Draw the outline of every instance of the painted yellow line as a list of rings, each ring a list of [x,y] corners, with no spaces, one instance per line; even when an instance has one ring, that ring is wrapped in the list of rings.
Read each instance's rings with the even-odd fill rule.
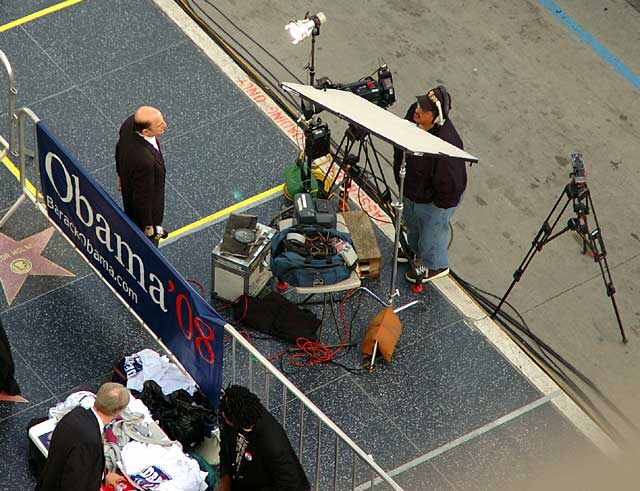
[[[65,8],[84,1],[85,0],[67,0],[60,3],[41,10],[28,15],[1,26],[0,27],[0,32],[3,32],[36,19]]]
[[[178,229],[170,233],[166,240],[174,239],[192,230],[233,212],[278,193],[282,192],[284,185],[281,184],[230,206]],[[2,161],[6,167],[19,182],[20,179],[20,172],[18,168],[7,156]],[[34,197],[36,193],[36,187],[27,179],[25,179],[25,185]]]
[[[170,233],[166,240],[174,239],[192,230],[233,212],[240,209],[278,193],[278,192],[282,192],[284,185],[282,184],[246,199],[212,214],[202,218],[190,224],[184,226]]]
[[[18,181],[20,181],[20,172],[18,168],[9,158],[5,156],[2,161],[7,169],[11,172]],[[36,194],[36,188],[29,180],[25,178],[25,186],[34,197]]]

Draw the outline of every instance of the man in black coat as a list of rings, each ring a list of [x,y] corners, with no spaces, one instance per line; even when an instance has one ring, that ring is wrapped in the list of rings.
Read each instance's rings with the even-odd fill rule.
[[[424,155],[420,156],[406,155],[406,172],[403,201],[404,207],[403,216],[407,231],[407,240],[410,250],[398,258],[401,263],[412,258],[413,266],[406,274],[407,281],[420,284],[449,274],[449,264],[448,259],[449,223],[462,198],[467,183],[466,164],[463,160],[440,156]],[[405,119],[414,122],[418,127],[463,150],[463,143],[449,116],[452,101],[444,86],[438,86],[425,94],[417,97],[417,101],[408,109]],[[402,157],[402,152],[394,148],[394,173],[398,183]]]
[[[311,486],[283,428],[278,422],[261,404],[258,397],[243,386],[233,385],[225,390],[218,409],[223,421],[221,430],[220,463],[221,484],[216,491],[308,491]]]
[[[103,449],[102,433],[104,426],[116,418],[129,402],[129,392],[123,385],[115,383],[106,383],[99,388],[93,408],[88,410],[78,406],[65,415],[56,425],[51,440],[47,460],[41,477],[36,487],[36,491],[98,491],[103,482],[113,487],[125,478],[114,473],[105,473],[105,460]]]
[[[162,225],[164,213],[165,185],[166,170],[158,138],[164,131],[167,126],[160,111],[150,106],[140,106],[122,125],[119,131],[120,136],[116,146],[115,158],[120,190],[122,195],[124,211],[139,228],[150,238],[156,235],[157,227]]]

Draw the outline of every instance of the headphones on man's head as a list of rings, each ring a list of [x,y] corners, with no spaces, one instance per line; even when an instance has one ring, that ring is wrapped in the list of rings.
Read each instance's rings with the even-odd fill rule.
[[[451,99],[445,87],[441,85],[434,89],[430,90],[427,94],[427,96],[432,103],[435,104],[438,110],[438,115],[434,122],[440,126],[444,125],[448,116],[449,112],[451,108]],[[440,99],[437,94],[436,90],[440,91]]]

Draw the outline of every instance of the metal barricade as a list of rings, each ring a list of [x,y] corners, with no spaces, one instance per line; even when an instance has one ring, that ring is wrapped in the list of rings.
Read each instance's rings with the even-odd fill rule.
[[[18,176],[20,184],[20,195],[14,203],[0,220],[0,229],[8,221],[27,197],[35,204],[36,204],[40,195],[37,188],[39,181],[38,175],[31,181],[27,180],[26,173],[27,156],[26,145],[25,118],[28,118],[33,124],[33,132],[34,152],[33,156],[35,164],[34,167],[37,173],[38,152],[36,143],[36,125],[40,120],[30,108],[23,107],[16,112],[16,116],[18,124],[18,149],[19,163]]]
[[[265,357],[231,325],[225,324],[225,331],[232,336],[230,347],[226,346],[231,352],[225,352],[225,358],[231,361],[231,373],[229,377],[231,383],[245,385],[261,397],[264,405],[280,422],[287,433],[312,483],[312,490],[319,491],[358,490],[367,489],[404,491],[374,460],[373,457],[365,452],[274,366]],[[291,406],[299,405],[297,420],[293,416]],[[315,459],[310,465],[304,465],[310,456]],[[282,397],[274,400],[280,389]],[[274,384],[274,380],[281,385],[281,389]],[[258,381],[264,381],[260,387]]]
[[[366,453],[238,332],[231,325],[225,324],[225,331],[232,336],[231,351],[232,382],[238,384],[239,359],[238,342],[246,354],[248,387],[254,392],[256,376],[253,371],[264,370],[264,404],[268,411],[278,410],[281,424],[290,435],[297,432],[298,454],[300,460],[304,465],[306,453],[313,452],[315,460],[310,467],[313,471],[310,475],[314,491],[338,490],[389,489],[396,491],[404,490]],[[15,97],[17,93],[11,66],[5,54],[0,50],[0,60],[4,65],[8,75],[9,125],[9,142],[0,136],[0,161],[10,154],[19,157],[19,177],[21,194],[17,200],[0,220],[0,229],[27,197],[38,206],[42,198],[39,192],[38,159],[36,125],[40,120],[33,111],[25,107],[15,110]],[[34,153],[27,151],[25,123],[28,118],[33,125]],[[278,405],[271,405],[271,393],[275,390],[271,383],[274,378],[281,385],[282,397]],[[33,157],[36,176],[31,180],[27,180],[27,156]],[[332,440],[329,446],[332,450],[332,457],[323,452],[323,434],[328,431]],[[290,417],[289,406],[297,403],[300,407],[297,421]],[[174,362],[181,366],[179,362],[152,332],[153,337],[163,346]],[[315,425],[315,433],[305,434],[305,427],[311,427]],[[305,422],[308,412],[316,421]],[[139,321],[143,323],[132,310],[128,308]],[[293,402],[289,400],[289,393],[294,397]],[[341,468],[347,472],[340,473]],[[309,449],[308,441],[313,448]],[[18,142],[16,150],[16,135]]]
[[[9,61],[4,52],[0,50],[0,61],[4,66],[7,73],[7,77],[8,81],[7,86],[8,113],[9,151],[15,155],[18,155],[15,152],[15,134],[17,118],[15,110],[17,91],[15,86],[13,70]]]

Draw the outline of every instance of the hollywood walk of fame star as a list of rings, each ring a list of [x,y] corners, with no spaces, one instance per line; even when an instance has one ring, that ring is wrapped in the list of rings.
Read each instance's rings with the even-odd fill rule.
[[[76,275],[40,255],[56,230],[52,226],[43,231],[21,240],[17,241],[4,234],[0,233],[0,282],[3,287],[8,304],[11,304],[23,285],[28,275],[71,276]]]

